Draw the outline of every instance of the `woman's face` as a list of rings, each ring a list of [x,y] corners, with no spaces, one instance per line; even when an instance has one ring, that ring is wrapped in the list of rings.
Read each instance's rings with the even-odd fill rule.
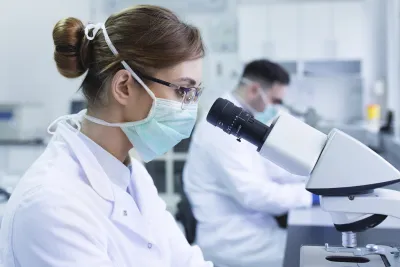
[[[112,87],[113,94],[122,110],[122,117],[123,122],[131,122],[141,120],[147,117],[148,114],[152,105],[153,100],[146,90],[136,81],[128,71],[122,70],[115,75],[114,79],[120,79],[120,82],[115,82]],[[202,59],[198,59],[194,60],[186,61],[170,68],[161,70],[150,76],[152,77],[178,86],[187,87],[196,87],[201,86],[202,72]],[[161,98],[176,101],[181,103],[183,99],[184,93],[181,89],[177,90],[171,87],[155,82],[150,81],[143,79],[143,82],[148,85],[149,89],[153,92],[156,98]]]

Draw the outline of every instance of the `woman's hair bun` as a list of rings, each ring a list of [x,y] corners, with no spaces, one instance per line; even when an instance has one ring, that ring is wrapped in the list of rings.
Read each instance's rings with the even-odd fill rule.
[[[70,17],[58,21],[54,27],[53,32],[53,39],[55,47],[54,56],[58,71],[65,77],[70,78],[75,78],[81,76],[89,68],[83,59],[87,59],[87,51],[88,46],[85,45],[83,50],[83,44],[85,33],[85,25],[77,18]]]

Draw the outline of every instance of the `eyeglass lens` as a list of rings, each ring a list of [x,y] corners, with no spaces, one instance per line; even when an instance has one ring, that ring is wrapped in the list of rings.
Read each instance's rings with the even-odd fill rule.
[[[197,102],[199,98],[202,93],[202,88],[188,88],[191,89],[186,92],[185,93],[182,103],[182,107],[183,107],[192,103],[196,103]]]

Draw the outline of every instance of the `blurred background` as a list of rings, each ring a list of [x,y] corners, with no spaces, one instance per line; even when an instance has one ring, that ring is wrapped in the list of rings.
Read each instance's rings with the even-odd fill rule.
[[[48,125],[59,116],[80,111],[86,105],[78,89],[81,79],[67,80],[57,73],[53,57],[52,28],[60,18],[72,16],[88,22],[102,22],[112,13],[134,4],[152,4],[164,6],[173,10],[182,18],[200,28],[207,48],[203,74],[206,88],[200,103],[201,112],[200,116],[204,116],[215,99],[225,92],[233,89],[245,63],[253,59],[267,58],[283,65],[291,73],[292,81],[285,102],[292,112],[311,125],[325,132],[334,127],[339,128],[363,142],[380,153],[396,167],[400,166],[400,83],[399,79],[400,53],[400,0],[167,0],[71,0],[67,1],[55,0],[0,0],[0,186],[10,191],[21,176],[44,149],[50,137],[46,131]],[[190,140],[185,140],[164,156],[146,165],[160,193],[172,212],[179,197],[180,179]]]

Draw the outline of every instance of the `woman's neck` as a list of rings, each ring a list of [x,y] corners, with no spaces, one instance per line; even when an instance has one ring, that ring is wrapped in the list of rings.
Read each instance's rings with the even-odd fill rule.
[[[129,150],[133,147],[129,140],[124,133],[119,127],[112,127],[100,125],[96,124],[84,119],[82,125],[81,132],[84,134],[123,163],[128,162],[129,154]]]

